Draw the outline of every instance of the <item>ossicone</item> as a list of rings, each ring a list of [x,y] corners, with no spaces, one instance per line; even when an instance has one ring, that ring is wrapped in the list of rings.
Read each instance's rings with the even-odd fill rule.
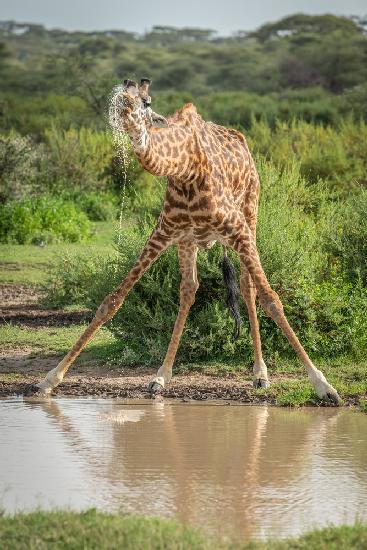
[[[137,87],[137,83],[134,81],[129,79],[125,79],[124,82],[125,89],[126,88],[133,87]]]
[[[151,80],[147,78],[141,78],[139,89],[143,91],[143,92],[148,93],[149,87],[151,83]]]

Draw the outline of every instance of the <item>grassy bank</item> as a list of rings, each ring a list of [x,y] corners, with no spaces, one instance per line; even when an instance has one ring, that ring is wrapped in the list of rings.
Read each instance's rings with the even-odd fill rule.
[[[29,359],[39,356],[44,357],[64,354],[70,349],[87,325],[85,324],[72,324],[68,326],[54,327],[24,327],[10,324],[0,325],[0,341],[3,352],[10,351],[15,348],[19,349],[25,348]],[[82,364],[94,360],[104,361],[109,358],[118,349],[118,342],[107,328],[103,327],[97,334],[84,353],[79,361]]]
[[[39,512],[0,518],[0,543],[3,550],[35,549],[40,550],[52,547],[56,549],[98,549],[121,548],[125,550],[186,549],[208,550],[215,547],[221,550],[283,550],[287,549],[302,550],[322,550],[365,549],[367,545],[367,524],[357,524],[353,526],[330,527],[313,531],[297,538],[267,542],[248,542],[208,539],[199,531],[184,526],[174,521],[137,517],[126,517],[101,513],[93,510],[82,513],[62,512]]]
[[[45,246],[10,244],[0,244],[0,283],[13,283],[33,285],[40,284],[44,282],[48,266],[59,257],[66,254],[89,253],[98,254],[102,255],[113,251],[112,243],[115,230],[116,222],[112,221],[106,222],[94,222],[92,229],[92,235],[89,240],[76,243],[65,243],[49,244]]]

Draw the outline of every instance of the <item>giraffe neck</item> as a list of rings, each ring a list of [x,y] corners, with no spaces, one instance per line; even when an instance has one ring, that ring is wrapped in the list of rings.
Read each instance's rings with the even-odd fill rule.
[[[149,145],[149,133],[145,122],[141,116],[135,116],[132,114],[129,118],[128,123],[126,126],[126,130],[131,140],[134,151],[138,157],[145,155],[148,149]]]
[[[195,175],[195,166],[193,162],[192,145],[192,136],[190,130],[172,125],[162,128],[157,128],[151,127],[147,128],[147,135],[144,136],[146,147],[135,151],[143,167],[149,172],[157,176],[166,176],[181,179],[186,179]]]

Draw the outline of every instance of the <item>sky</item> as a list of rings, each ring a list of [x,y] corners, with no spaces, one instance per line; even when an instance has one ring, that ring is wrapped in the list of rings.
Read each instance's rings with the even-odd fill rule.
[[[41,23],[48,28],[61,28],[69,30],[82,30],[87,31],[112,29],[132,31],[142,33],[150,29],[154,25],[166,25],[182,27],[188,26],[214,29],[221,35],[227,35],[238,30],[253,30],[266,22],[273,21],[290,14],[301,12],[311,14],[332,13],[338,15],[367,15],[367,0],[223,0],[219,2],[215,0],[52,0],[0,0],[0,20],[15,20],[19,22]]]

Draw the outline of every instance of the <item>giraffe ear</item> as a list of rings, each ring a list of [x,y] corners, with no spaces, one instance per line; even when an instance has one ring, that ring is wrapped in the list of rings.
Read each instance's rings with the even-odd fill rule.
[[[141,81],[140,86],[140,90],[144,91],[144,92],[148,93],[149,87],[151,83],[151,80],[147,78],[142,78]]]
[[[136,82],[129,79],[125,79],[124,82],[125,89],[126,88],[134,87],[137,88],[137,84]]]

